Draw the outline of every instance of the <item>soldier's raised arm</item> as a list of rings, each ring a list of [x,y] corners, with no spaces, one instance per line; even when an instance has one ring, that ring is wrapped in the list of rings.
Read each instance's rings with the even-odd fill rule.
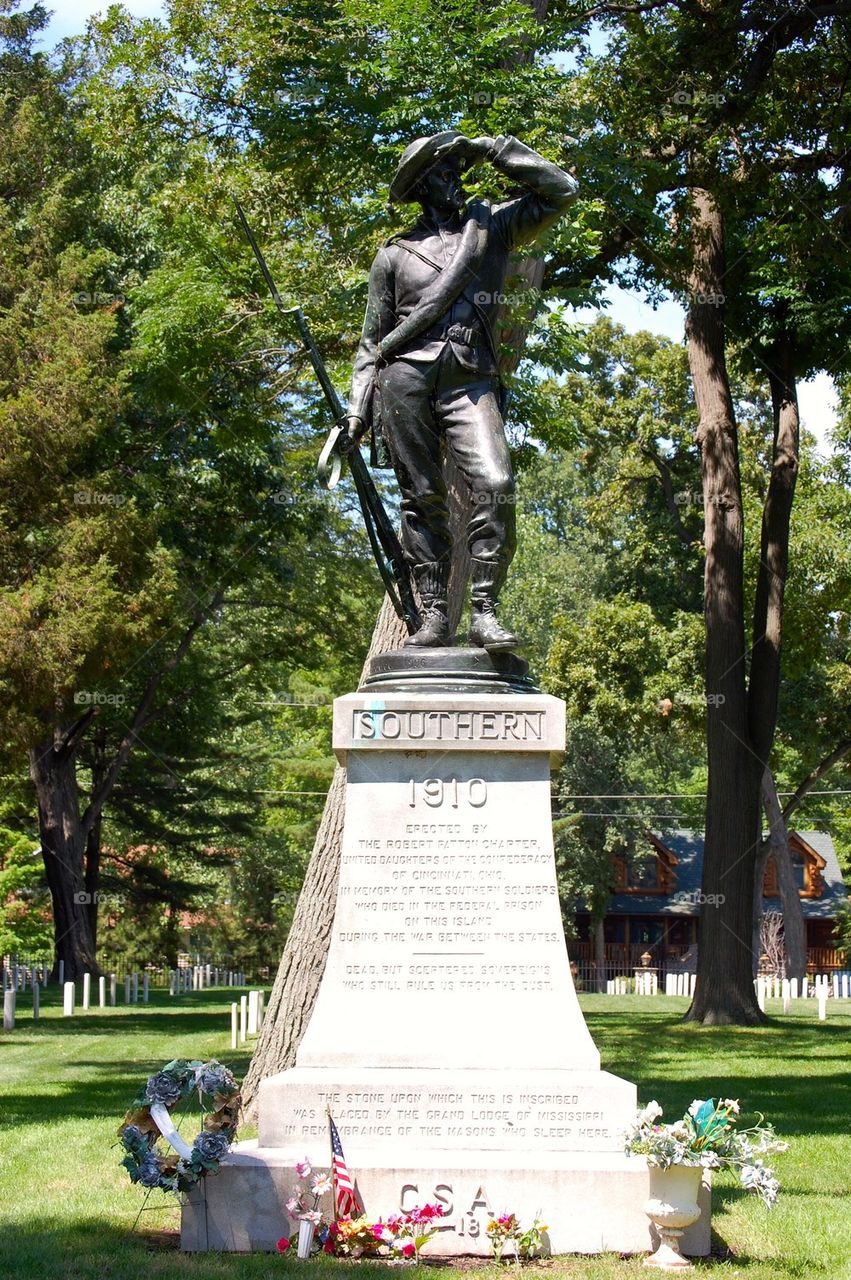
[[[494,216],[495,226],[509,249],[531,242],[557,221],[578,194],[579,186],[575,178],[560,167],[510,135],[503,135],[493,140],[481,139],[491,143],[485,155],[492,165],[512,181],[530,188],[527,193],[496,208]]]

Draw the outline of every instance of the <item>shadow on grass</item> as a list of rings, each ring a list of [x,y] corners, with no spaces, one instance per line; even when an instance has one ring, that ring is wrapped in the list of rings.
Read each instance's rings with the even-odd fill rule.
[[[279,1275],[296,1274],[303,1265],[293,1258],[261,1253],[250,1254],[182,1253],[179,1249],[179,1236],[177,1230],[141,1224],[136,1230],[118,1228],[106,1218],[91,1217],[66,1223],[17,1226],[8,1251],[3,1247],[10,1274],[21,1280],[43,1280],[47,1277],[73,1275],[75,1280],[146,1280],[179,1280],[183,1277],[201,1280],[268,1278],[272,1270]],[[333,1275],[340,1276],[340,1264],[320,1258],[311,1261],[311,1275],[317,1280],[317,1272],[328,1280]],[[366,1280],[387,1279],[387,1270],[377,1264],[358,1263],[358,1276]]]
[[[761,1110],[782,1136],[831,1134],[844,1131],[851,1106],[847,1026],[774,1019],[759,1028],[704,1027],[683,1023],[678,1013],[642,1011],[638,1022],[626,1012],[598,1012],[585,1008],[587,1022],[601,1054],[603,1068],[637,1082],[641,1102],[654,1098],[663,1106],[667,1120],[686,1110],[695,1097],[730,1097],[739,1099],[748,1118]],[[802,1063],[800,1073],[788,1074],[790,1060]],[[782,1062],[788,1073],[778,1074],[777,1064]]]

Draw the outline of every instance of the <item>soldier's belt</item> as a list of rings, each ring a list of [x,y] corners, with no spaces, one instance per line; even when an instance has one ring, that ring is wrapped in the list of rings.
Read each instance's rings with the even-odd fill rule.
[[[454,323],[448,326],[436,326],[423,336],[427,339],[442,339],[447,338],[452,341],[471,347],[477,345],[483,337],[480,327],[474,326],[464,326]]]

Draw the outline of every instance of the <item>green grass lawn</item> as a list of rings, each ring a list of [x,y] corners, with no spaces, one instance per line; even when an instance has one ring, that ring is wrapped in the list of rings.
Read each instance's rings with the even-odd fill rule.
[[[145,1076],[173,1057],[219,1058],[243,1074],[249,1054],[230,1051],[229,991],[207,991],[183,995],[177,1001],[153,991],[151,1004],[62,1018],[55,985],[43,997],[41,1021],[31,1022],[28,996],[20,999],[17,1029],[0,1037],[0,1276],[36,1280],[60,1277],[70,1280],[171,1280],[285,1276],[306,1264],[324,1280],[352,1264],[315,1260],[308,1264],[268,1255],[181,1255],[177,1249],[178,1208],[159,1193],[133,1229],[145,1193],[131,1185],[121,1165],[115,1130]],[[785,1017],[770,1003],[771,1024],[757,1029],[702,1029],[680,1023],[685,999],[583,996],[582,1003],[606,1069],[638,1082],[641,1102],[656,1098],[672,1120],[696,1097],[738,1096],[746,1110],[762,1109],[791,1147],[775,1161],[784,1191],[771,1214],[726,1175],[717,1176],[713,1201],[714,1257],[696,1265],[727,1277],[851,1280],[851,1034],[851,1002],[830,1002],[828,1023],[818,1024],[813,1000]],[[560,1258],[527,1268],[550,1276],[612,1278],[643,1275],[641,1258]],[[366,1280],[388,1273],[383,1266],[358,1264]],[[496,1276],[496,1266],[476,1266],[464,1276]]]

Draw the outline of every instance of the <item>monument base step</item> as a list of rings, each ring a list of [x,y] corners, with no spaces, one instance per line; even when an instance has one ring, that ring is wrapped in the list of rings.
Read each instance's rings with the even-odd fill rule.
[[[414,1164],[441,1165],[459,1151],[472,1153],[512,1151],[515,1159],[537,1164],[539,1153],[558,1151],[623,1153],[623,1132],[632,1122],[636,1109],[636,1086],[605,1071],[483,1069],[479,1070],[296,1067],[263,1080],[259,1095],[259,1142],[265,1148],[280,1148],[297,1159],[327,1146],[328,1108],[339,1128],[347,1155],[355,1168],[374,1163],[372,1152],[380,1152],[378,1159],[393,1160],[401,1146]]]
[[[535,1167],[521,1168],[515,1152],[459,1152],[443,1157],[439,1167],[415,1167],[408,1154],[394,1167],[373,1167],[358,1165],[355,1181],[368,1212],[378,1217],[436,1200],[444,1205],[445,1224],[423,1250],[425,1256],[493,1255],[485,1229],[490,1216],[513,1211],[526,1226],[537,1216],[548,1225],[549,1248],[553,1254],[639,1253],[654,1250],[658,1241],[643,1209],[649,1194],[649,1172],[643,1159],[610,1153],[538,1152],[533,1157]],[[284,1207],[297,1182],[292,1156],[254,1142],[238,1143],[215,1175],[208,1176],[185,1202],[182,1213],[181,1244],[185,1251],[273,1251],[279,1238],[293,1233],[297,1226]],[[710,1175],[706,1172],[699,1196],[702,1217],[681,1237],[684,1254],[704,1257],[710,1249]]]

